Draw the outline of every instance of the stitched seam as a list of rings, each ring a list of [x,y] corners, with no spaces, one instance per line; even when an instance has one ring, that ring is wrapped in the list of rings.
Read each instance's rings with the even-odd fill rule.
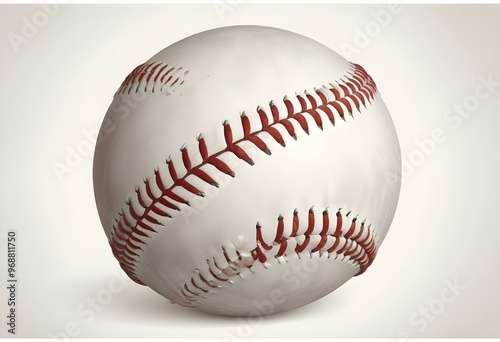
[[[185,144],[181,149],[182,162],[186,171],[184,175],[180,176],[171,158],[165,160],[172,185],[166,186],[165,177],[157,167],[154,171],[154,176],[144,179],[144,187],[136,186],[135,195],[127,199],[124,207],[119,212],[111,231],[110,246],[121,267],[131,279],[140,284],[145,284],[136,276],[135,267],[137,253],[145,242],[160,227],[165,225],[153,216],[157,216],[172,219],[171,211],[181,211],[181,206],[190,204],[185,198],[174,192],[175,189],[182,188],[195,195],[202,196],[205,194],[187,180],[188,176],[194,176],[206,183],[218,187],[217,181],[201,168],[206,165],[211,165],[222,173],[235,177],[234,171],[219,157],[225,153],[231,153],[251,165],[255,164],[247,153],[239,144],[243,142],[250,142],[263,152],[270,155],[271,151],[260,135],[265,133],[282,146],[286,146],[281,132],[275,127],[279,125],[284,128],[287,134],[296,139],[294,120],[308,135],[310,127],[306,117],[311,117],[322,131],[325,115],[334,126],[336,115],[344,120],[347,113],[352,116],[354,108],[359,111],[362,104],[366,108],[366,102],[371,102],[377,92],[375,83],[362,67],[351,63],[351,68],[345,77],[335,84],[330,83],[329,87],[324,86],[317,88],[311,93],[306,92],[296,95],[300,108],[296,110],[293,103],[287,97],[283,98],[287,116],[282,119],[278,107],[271,101],[268,110],[261,107],[256,108],[262,127],[253,130],[247,115],[242,112],[240,125],[243,130],[243,137],[234,142],[231,125],[228,121],[224,121],[223,126],[226,148],[212,154],[208,153],[207,145],[201,133],[197,138],[199,152],[203,161],[194,167]],[[138,86],[144,81],[161,79],[166,76],[159,77],[161,68],[155,63],[140,65],[126,78],[117,94],[129,93],[135,87],[136,91],[148,91],[147,81],[143,88]],[[136,203],[135,208],[132,202]]]
[[[356,263],[359,270],[356,276],[364,273],[374,260],[377,252],[376,237],[369,224],[364,220],[359,224],[357,216],[351,219],[349,217],[351,212],[343,215],[340,208],[335,215],[335,219],[331,220],[330,215],[327,208],[322,213],[322,223],[316,222],[313,207],[308,212],[305,232],[297,233],[305,228],[300,224],[298,210],[294,211],[291,223],[291,233],[285,234],[285,224],[283,216],[279,214],[274,241],[269,244],[265,242],[262,236],[262,226],[257,222],[256,229],[256,247],[248,253],[222,246],[220,255],[206,260],[207,266],[202,270],[196,268],[193,276],[181,286],[178,292],[180,298],[179,303],[185,306],[196,306],[199,301],[206,299],[208,294],[215,294],[226,283],[233,284],[235,276],[245,279],[255,273],[252,268],[256,262],[261,263],[267,270],[269,258],[274,258],[280,264],[288,262],[288,256],[292,253],[296,253],[299,258],[308,257],[312,258],[315,252],[319,258],[326,252],[329,258],[333,255],[337,258],[342,256],[342,260],[348,259]],[[243,276],[244,270],[248,270],[247,275]],[[319,226],[321,231],[317,232]]]
[[[155,93],[157,90],[165,95],[169,95],[175,90],[174,87],[182,85],[189,71],[183,68],[157,61],[144,63],[136,67],[124,80],[115,94],[115,97],[119,95],[128,94],[141,91]]]

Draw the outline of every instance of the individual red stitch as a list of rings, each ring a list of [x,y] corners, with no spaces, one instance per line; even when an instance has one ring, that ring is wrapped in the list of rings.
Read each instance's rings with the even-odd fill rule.
[[[133,244],[131,239],[130,238],[127,242],[125,249],[129,251],[128,252],[133,255],[135,256],[139,255],[134,251],[141,248],[140,247]]]
[[[328,105],[322,105],[317,108],[321,110],[327,115],[332,125],[335,126],[335,121],[334,114],[330,108],[329,109]]]
[[[351,78],[351,81],[356,81],[359,85],[360,83],[360,88],[358,89],[363,89],[367,82],[366,83],[366,79],[357,73],[354,73]]]
[[[170,201],[169,201],[164,197],[160,197],[158,200],[159,203],[168,208],[179,211],[180,209],[179,207]],[[157,213],[163,216],[168,215],[169,216],[171,216],[166,213],[163,213],[163,215],[161,210],[154,206],[151,206],[153,212]]]
[[[219,264],[218,266],[217,261],[215,257],[213,257],[213,264],[218,270],[218,271],[222,272],[219,274],[223,274],[223,272],[224,268],[219,267]]]
[[[122,270],[123,268],[126,272],[131,274],[135,276],[135,272],[133,270],[135,257],[134,255],[134,258],[130,258],[130,256],[126,254],[126,255],[123,256],[124,260],[123,259]],[[126,251],[126,249],[123,250]]]
[[[344,112],[343,108],[341,107],[337,101],[335,101],[330,104],[335,108],[335,109],[341,118],[345,121]]]
[[[160,67],[161,63],[162,62],[158,62],[156,63],[158,64],[152,63],[155,64],[153,68],[151,70],[146,79],[146,83],[149,83],[151,79],[151,78],[155,72],[158,67]]]
[[[191,279],[191,283],[196,289],[200,290],[205,293],[206,293],[210,292],[202,288],[194,282],[194,278]]]
[[[350,238],[354,232],[355,231],[357,218],[355,218],[351,221],[351,225],[348,231],[344,236],[346,238]]]
[[[241,120],[244,136],[244,138],[248,138],[248,137],[251,133],[251,127],[250,122],[248,116],[244,113],[242,113],[241,116]]]
[[[293,125],[289,120],[285,119],[282,120],[278,122],[283,125],[283,126],[287,131],[290,136],[295,140],[297,140],[297,137],[295,133],[295,129]]]
[[[162,190],[166,187],[164,185],[159,170],[157,169],[154,170],[155,177],[155,181],[159,189]],[[168,164],[168,159],[167,162]]]
[[[147,196],[151,199],[153,199],[157,197],[153,194],[149,180],[149,178],[146,178],[144,181],[146,192]]]
[[[297,95],[297,98],[301,107],[301,112],[305,112],[307,109],[307,104],[305,100],[302,95]]]
[[[136,224],[142,228],[150,231],[156,233],[156,230],[148,225],[142,220],[139,221],[138,220]]]
[[[205,139],[203,138],[202,134],[199,134],[197,138],[198,142],[198,146],[200,154],[202,157],[202,161],[205,163],[209,155],[208,152],[208,150]]]
[[[170,157],[166,160],[166,161],[169,173],[171,177],[174,182],[178,180],[178,178],[179,178],[173,162]],[[162,189],[166,187],[162,186],[160,188]]]
[[[309,135],[309,129],[308,124],[306,119],[302,113],[298,113],[293,116],[293,120],[294,118],[300,125],[304,131],[305,133]]]
[[[299,220],[298,211],[296,208],[293,213],[292,231],[291,236],[293,237],[297,236],[298,231],[299,227]]]
[[[149,223],[156,224],[160,224],[160,222],[152,216],[148,214],[144,214],[143,217],[143,219]]]
[[[121,245],[123,245],[126,240],[129,233],[129,232],[124,231],[122,227],[120,227],[121,223],[119,223],[115,218],[115,222],[113,225],[114,230],[111,233],[111,237],[112,238],[108,239],[108,243],[112,246],[116,244]]]
[[[144,66],[144,64],[140,64],[127,76],[121,85],[118,91],[119,94],[123,93],[130,83],[130,80],[137,74],[138,70]]]
[[[125,266],[126,266],[130,271],[132,267],[133,267],[135,259],[132,257],[131,256],[130,252],[129,254],[124,254],[123,257]],[[128,243],[127,244],[124,250],[127,251],[129,250]]]
[[[349,89],[343,84],[337,82],[337,86],[343,91],[344,95],[343,97],[345,97],[351,93]],[[342,80],[344,83],[346,82]]]
[[[362,89],[362,82],[360,82],[360,78],[359,80],[356,74],[353,74],[349,80],[348,83],[353,86],[355,87],[353,91],[354,92],[356,92]]]
[[[314,212],[313,208],[310,208],[308,212],[308,225],[307,229],[304,234],[305,235],[307,236],[312,234],[315,226],[315,219]]]
[[[143,71],[140,74],[137,81],[138,85],[138,87],[140,83],[144,77],[144,76],[148,74],[148,69],[151,68],[152,65],[154,65],[154,63],[149,63],[151,64],[147,64]]]
[[[173,86],[178,82],[180,78],[178,76],[171,84],[171,86]]]
[[[131,215],[135,220],[138,220],[142,217],[138,214],[137,214],[131,202],[130,201],[126,204],[128,204],[129,210],[129,211]]]
[[[306,93],[306,96],[310,103],[312,108],[317,108],[317,106],[318,106],[315,98],[310,94]]]
[[[357,95],[355,94],[349,94],[351,95],[346,96],[354,102],[355,108],[357,108],[359,112],[360,104],[360,102]]]
[[[302,244],[297,243],[295,250],[295,252],[299,254],[299,253],[303,252],[309,243],[310,237],[309,235],[306,235]]]
[[[195,299],[192,294],[188,294],[184,288],[184,285],[182,289],[181,287],[181,292],[183,297],[188,299],[188,301],[192,301],[195,300]]]
[[[349,246],[351,242],[351,240],[345,239],[343,240],[345,241],[343,247],[342,247],[335,253],[339,254],[343,254]]]
[[[262,129],[265,130],[269,125],[268,117],[266,112],[260,106],[258,107],[257,108],[257,112],[260,118],[260,120],[262,124]]]
[[[123,221],[123,222],[128,229],[129,229],[128,232],[131,232],[133,228],[131,223],[129,221],[126,215],[125,214],[125,213],[122,209],[121,214],[121,218]]]
[[[225,259],[228,263],[231,263],[232,261],[229,257],[229,255],[228,255],[226,250],[223,246],[222,248],[223,252],[223,255]]]
[[[160,69],[154,79],[153,82],[156,83],[158,79],[164,70],[165,69],[169,66],[166,64],[164,64]]]
[[[342,98],[342,97],[337,89],[334,88],[332,84],[332,88],[330,90],[333,94],[335,98],[334,102],[335,101],[337,101]]]
[[[279,111],[275,104],[271,100],[270,106],[271,112],[273,119],[273,123],[275,123],[279,121]]]
[[[233,278],[231,277],[238,275],[241,273],[231,264],[229,264],[223,271],[223,272],[227,277],[228,275],[228,281],[231,283],[233,283],[232,279],[229,278]]]
[[[336,237],[337,237],[341,236],[342,232],[342,226],[343,222],[341,212],[340,214],[340,209],[339,210],[336,214],[336,229],[334,235]]]
[[[145,242],[144,242],[133,234],[131,234],[130,237],[130,239],[134,241],[135,242],[142,244],[145,244]]]
[[[269,155],[271,155],[271,152],[267,146],[267,144],[261,139],[256,135],[250,135],[247,137],[247,141],[248,140],[251,142],[258,148],[262,151]]]
[[[284,255],[288,247],[288,240],[286,239],[282,239],[282,241],[280,243],[280,247],[276,255],[276,257],[280,257]]]
[[[338,102],[342,103],[347,109],[349,113],[352,117],[352,107],[350,103],[347,99],[347,97],[344,97],[340,99],[339,98]]]
[[[163,92],[163,87],[170,82],[173,77],[173,75],[170,75],[162,85],[160,89],[161,92]]]
[[[359,92],[364,95],[363,99],[364,98],[369,102],[367,103],[371,104],[370,95],[370,94],[367,90],[363,88],[364,89],[360,89]],[[362,103],[365,104],[365,103],[366,102]]]
[[[161,223],[152,216],[148,214],[144,214],[143,217],[144,219],[150,223],[155,224],[159,224]]]
[[[239,146],[234,144],[227,146],[227,150],[231,152],[237,156],[238,158],[243,160],[249,164],[252,165],[254,165],[254,163],[253,159],[249,157],[249,155]]]
[[[360,269],[365,265],[367,261],[366,253],[358,244],[355,251],[357,253],[353,253],[350,257],[354,260],[361,260],[359,264]]]
[[[186,170],[188,172],[191,170],[192,166],[191,160],[189,156],[188,150],[185,145],[181,148],[181,150],[182,160]]]
[[[357,250],[358,246],[355,242],[351,242],[350,248],[344,253],[344,255],[349,256],[350,256]]]
[[[191,294],[190,293],[186,293],[186,290],[183,289],[185,288],[181,289],[182,295],[186,298],[187,298],[189,302],[197,300],[199,298],[197,298]],[[189,306],[188,304],[187,306]]]
[[[118,246],[122,248],[124,247],[125,243],[124,239],[122,238],[123,236],[127,237],[129,233],[129,232],[124,233],[124,232],[123,228],[117,228],[118,230],[119,231],[115,231],[114,239],[110,240],[110,245],[119,247]]]
[[[373,246],[374,241],[371,235],[369,233],[365,238],[365,239],[359,242],[364,248],[368,250],[372,248]]]
[[[292,118],[295,113],[293,103],[285,96],[283,99],[285,105],[287,110],[287,118]]]
[[[191,294],[195,296],[199,295],[188,288],[187,284],[185,284],[184,287],[184,289],[190,293]]]
[[[321,106],[326,106],[326,105],[328,102],[327,96],[325,94],[322,90],[318,89],[314,90],[320,99],[321,101]]]
[[[156,206],[152,206],[151,209],[155,214],[165,217],[170,218],[172,218],[172,216],[167,213],[168,212],[163,211],[157,207]],[[174,207],[174,208],[171,209],[178,210],[180,209]],[[164,201],[168,202],[165,200],[164,200]]]
[[[263,238],[261,228],[261,226],[259,222],[257,222],[256,227],[256,240],[258,244],[259,245],[265,250],[267,251],[273,248],[272,247],[272,246],[266,243]]]
[[[267,258],[258,245],[257,248],[253,251],[252,252],[252,256],[254,259],[255,260],[259,260],[259,262],[264,263],[267,261]]]
[[[136,73],[133,75],[129,81],[129,85],[127,85],[128,90],[127,91],[128,94],[130,94],[132,87],[136,80],[142,73],[144,69],[148,67],[149,64],[143,63],[145,64],[142,64],[140,69],[138,69]]]
[[[226,119],[223,123],[224,131],[224,135],[227,147],[233,143],[233,136],[231,126],[230,126],[228,121]]]
[[[364,226],[365,222],[363,221],[361,224],[358,234],[354,237],[353,236],[353,240],[354,240],[358,241],[361,237],[364,232]]]
[[[212,282],[214,281],[210,281],[206,280],[206,279],[202,274],[198,272],[198,275],[202,281],[204,283],[213,288],[217,288],[220,287]]]
[[[361,101],[361,103],[366,109],[366,99],[364,95],[365,94],[363,94],[359,92],[355,93],[357,98],[360,103]],[[359,108],[358,109],[359,111]]]
[[[228,281],[228,279],[220,277],[221,274],[223,274],[223,273],[215,274],[211,268],[209,268],[209,271],[212,276],[216,279],[222,281]]]
[[[205,182],[213,186],[218,188],[219,186],[219,184],[209,175],[205,172],[199,168],[196,168],[192,169],[192,174],[196,176]]]
[[[113,239],[109,241],[113,251],[118,251],[118,249],[123,249],[125,245],[126,244],[119,241],[121,240],[117,239]]]
[[[123,210],[121,214],[121,220],[122,218],[124,225],[125,223],[125,227],[127,227],[127,231],[128,233],[132,232],[133,228],[132,224],[130,222],[125,214],[125,213]]]
[[[187,179],[184,178],[180,179],[179,178],[178,185],[184,188],[188,191],[196,195],[203,197],[204,195],[204,193],[187,181],[185,180]]]
[[[345,81],[344,84],[348,87],[350,88],[350,92],[353,93],[357,91],[357,90],[353,83],[351,82],[353,81]]]
[[[320,233],[320,235],[325,235],[328,233],[329,227],[329,214],[327,209],[325,209],[322,214],[323,224],[322,229]]]
[[[173,200],[177,202],[189,205],[189,202],[180,196],[173,192],[171,188],[166,188],[168,189],[162,189],[163,195],[169,197]]]
[[[326,251],[329,253],[334,253],[334,252],[340,243],[341,239],[338,237],[336,238],[335,239],[334,244]]]
[[[368,225],[366,229],[367,229],[367,233],[363,240],[359,241],[359,244],[364,248],[368,250],[375,248],[376,251],[377,247],[375,241],[376,238],[375,237],[372,233],[371,235],[371,225]]]
[[[328,240],[328,237],[326,235],[322,235],[321,238],[321,239],[317,246],[312,249],[311,252],[312,253],[314,253],[320,251],[326,244]]]
[[[133,228],[135,229],[133,230],[131,235],[135,234],[138,235],[145,237],[148,237],[148,234],[147,234],[136,227],[137,228]],[[145,242],[141,240],[141,242],[145,244]]]
[[[267,132],[272,136],[274,140],[284,147],[286,146],[286,144],[281,134],[276,128],[272,126],[268,126],[265,130]]]
[[[276,231],[276,235],[274,241],[276,243],[280,243],[283,238],[284,228],[284,223],[283,216],[280,214],[278,218],[278,223]]]
[[[364,258],[363,258],[363,254],[367,254],[366,253],[360,245],[358,243],[357,248],[357,253],[351,256],[355,260],[360,260],[360,258],[361,258],[366,259]],[[366,263],[366,261],[365,259],[363,263],[362,261],[362,264]]]
[[[313,118],[317,126],[322,130],[323,130],[323,125],[322,120],[320,114],[316,111],[318,110],[313,109],[309,109],[309,110],[305,111],[310,114]]]
[[[145,202],[141,193],[140,192],[139,188],[136,188],[135,191],[136,192],[138,201],[141,207],[145,209],[148,205]]]
[[[208,163],[214,166],[220,171],[232,177],[236,176],[235,175],[234,171],[225,163],[221,160],[216,157],[212,156],[207,159],[207,163]]]
[[[168,81],[171,77],[168,78],[166,82],[164,82],[164,78],[173,70],[174,70],[174,67],[171,67],[169,70],[168,69],[164,75],[163,74],[160,80],[160,83],[164,84],[168,82]]]

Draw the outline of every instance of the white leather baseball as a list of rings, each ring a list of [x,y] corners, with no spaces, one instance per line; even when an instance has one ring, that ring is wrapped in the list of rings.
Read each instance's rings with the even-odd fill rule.
[[[186,38],[166,48],[138,67],[126,78],[117,92],[103,122],[96,147],[93,173],[96,202],[101,221],[115,256],[131,279],[152,289],[175,303],[222,315],[261,315],[297,308],[325,296],[370,266],[394,216],[399,194],[401,162],[398,140],[392,121],[371,77],[359,66],[351,63],[320,43],[300,35],[280,29],[256,26],[233,26],[206,31]]]

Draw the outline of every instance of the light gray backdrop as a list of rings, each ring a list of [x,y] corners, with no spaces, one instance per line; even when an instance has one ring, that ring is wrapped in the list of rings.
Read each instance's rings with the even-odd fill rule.
[[[455,5],[252,5],[234,1],[221,1],[216,5],[95,6],[67,5],[0,6],[0,77],[0,163],[0,248],[1,316],[7,316],[6,233],[17,229],[18,241],[17,337],[204,337],[221,338],[276,337],[500,337],[500,220],[499,216],[500,132],[500,6]],[[365,67],[374,78],[393,117],[399,136],[404,162],[403,183],[399,206],[392,227],[373,266],[362,276],[354,279],[322,300],[292,312],[254,320],[214,317],[171,304],[155,293],[126,279],[113,257],[99,222],[94,202],[91,175],[94,138],[115,91],[126,75],[135,67],[169,44],[202,30],[237,24],[257,24],[284,28],[311,37]],[[2,322],[0,336],[11,336]]]

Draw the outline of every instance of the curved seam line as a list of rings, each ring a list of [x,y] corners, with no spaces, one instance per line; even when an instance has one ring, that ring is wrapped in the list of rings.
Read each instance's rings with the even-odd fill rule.
[[[224,153],[229,152],[253,166],[253,161],[238,144],[244,141],[250,142],[267,154],[272,154],[267,145],[258,135],[263,132],[267,133],[277,142],[285,146],[283,138],[275,126],[281,124],[286,130],[289,135],[296,139],[294,126],[290,122],[294,119],[305,132],[309,135],[309,124],[306,120],[305,113],[313,118],[318,127],[322,129],[322,118],[317,110],[322,110],[334,126],[335,122],[334,111],[345,121],[344,106],[352,117],[353,107],[359,111],[361,104],[366,107],[366,101],[371,102],[377,92],[376,86],[373,80],[362,67],[356,64],[351,64],[352,69],[347,77],[347,81],[340,79],[343,83],[330,84],[331,88],[324,87],[314,90],[320,102],[306,92],[296,96],[301,108],[296,113],[293,103],[285,96],[283,100],[287,109],[287,116],[281,119],[278,107],[271,100],[270,108],[272,123],[269,123],[269,113],[259,106],[257,110],[262,127],[255,131],[251,131],[250,122],[245,113],[241,113],[241,123],[244,134],[243,138],[233,142],[231,125],[225,120],[224,125],[224,135],[227,147],[209,156],[205,140],[201,134],[197,137],[199,150],[202,160],[200,164],[192,166],[188,151],[185,145],[181,148],[182,160],[187,172],[180,178],[171,159],[167,158],[168,171],[173,181],[170,187],[165,186],[158,168],[154,170],[155,182],[162,195],[157,196],[152,192],[149,178],[144,180],[147,196],[151,203],[146,204],[138,186],[136,188],[136,200],[144,210],[141,215],[135,211],[130,196],[125,203],[130,217],[128,219],[123,207],[120,211],[111,231],[110,246],[121,267],[131,279],[140,284],[144,284],[135,274],[135,264],[138,250],[142,250],[141,244],[146,244],[144,240],[157,231],[151,225],[165,226],[149,214],[153,213],[171,219],[167,209],[162,210],[155,205],[160,204],[172,210],[181,211],[178,204],[190,205],[188,201],[172,191],[177,188],[181,187],[198,196],[205,195],[186,180],[188,176],[194,175],[203,181],[214,186],[219,186],[201,167],[210,164],[221,172],[234,177],[234,171],[218,157]],[[325,95],[325,90],[330,91],[334,99],[329,101],[330,96]],[[136,80],[137,73],[145,68],[139,66],[139,70],[131,79]],[[130,218],[136,221],[132,225]],[[339,89],[343,92],[341,96]]]
[[[296,244],[294,251],[300,259],[300,254],[307,253],[312,258],[313,253],[318,252],[320,257],[323,253],[328,253],[328,259],[332,253],[337,256],[342,255],[353,261],[358,265],[359,271],[355,276],[362,275],[375,259],[377,252],[376,236],[372,230],[371,224],[365,225],[366,220],[362,221],[360,227],[356,230],[357,216],[353,218],[347,228],[343,229],[344,224],[340,208],[336,214],[336,223],[330,226],[329,214],[327,208],[322,212],[323,219],[321,232],[313,233],[316,227],[314,220],[314,212],[312,207],[308,214],[307,231],[295,236],[296,231],[293,227],[298,225],[298,211],[294,211],[292,223],[292,233],[288,235],[283,235],[283,216],[279,214],[275,237],[272,245],[267,244],[263,239],[261,232],[261,226],[257,222],[256,231],[256,247],[248,253],[242,252],[236,249],[235,253],[239,257],[235,260],[231,260],[223,246],[222,249],[223,253],[218,255],[226,259],[227,267],[221,268],[215,263],[216,257],[212,256],[216,270],[210,268],[210,259],[206,259],[208,266],[208,271],[214,279],[207,276],[203,276],[199,269],[195,269],[195,275],[190,277],[184,284],[180,286],[179,294],[182,299],[179,304],[192,307],[197,305],[200,300],[206,299],[206,294],[215,294],[214,292],[203,288],[203,284],[215,289],[219,289],[223,287],[215,283],[214,278],[222,282],[233,283],[232,279],[238,276],[244,279],[241,274],[246,268],[250,269],[250,274],[253,274],[252,268],[255,262],[259,261],[266,270],[270,266],[266,266],[268,257],[265,253],[279,246],[279,250],[274,256],[278,263],[283,264],[278,258],[284,258],[287,263],[288,240],[295,240]],[[321,240],[312,248],[308,251],[304,252],[312,236],[320,236]],[[322,238],[330,236],[336,240],[329,246]],[[253,262],[242,262],[246,254],[250,254]],[[299,236],[304,236],[303,242],[299,243]],[[224,272],[231,268],[229,277]],[[349,219],[350,211],[344,216]],[[190,289],[190,284],[198,290]],[[344,243],[339,242],[341,238],[345,239]],[[202,283],[196,281],[196,275]],[[286,248],[281,249],[284,243]]]

